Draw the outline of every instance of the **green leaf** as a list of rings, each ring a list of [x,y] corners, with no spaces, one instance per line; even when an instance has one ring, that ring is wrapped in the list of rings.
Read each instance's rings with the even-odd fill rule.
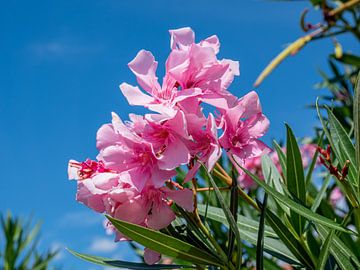
[[[202,265],[214,265],[221,266],[221,263],[219,263],[219,259],[204,251],[192,245],[180,240],[157,231],[134,224],[119,220],[113,218],[107,215],[106,216],[115,227],[119,231],[126,236],[142,245],[155,251],[173,258],[176,258],[191,262],[195,264]]]
[[[204,169],[208,177],[210,182],[214,189],[215,194],[219,202],[222,209],[223,209],[224,213],[229,225],[230,225],[230,228],[233,232],[234,233],[237,244],[237,253],[235,269],[239,269],[242,259],[242,253],[240,233],[237,227],[236,221],[229,208],[226,204],[224,199],[212,176],[211,175],[208,171],[206,167],[202,162],[198,161],[196,162],[199,162]]]
[[[358,186],[360,190],[360,176],[359,178],[360,172],[360,71],[357,77],[357,80],[354,91],[353,110],[354,131],[355,138],[356,160],[357,177],[358,181]]]
[[[67,249],[68,251],[75,256],[79,258],[88,262],[104,266],[117,268],[132,269],[140,269],[138,270],[145,269],[143,270],[152,269],[174,269],[189,268],[193,268],[192,266],[180,265],[170,265],[158,264],[150,265],[143,263],[136,263],[116,260],[95,256],[79,253],[68,248]]]
[[[318,155],[319,153],[317,148],[312,159],[310,166],[308,168],[305,180],[305,184],[306,188],[308,188],[311,181],[312,175],[314,169],[318,158]],[[317,146],[320,146],[323,140],[325,133],[324,131],[323,131],[320,136],[317,143]]]
[[[256,252],[256,269],[259,270],[263,270],[263,261],[264,237],[265,219],[267,203],[267,197],[268,197],[267,193],[265,193],[262,205],[261,206],[261,212],[259,224],[257,245]]]
[[[334,235],[330,244],[330,252],[334,257],[337,262],[341,268],[341,269],[352,270],[360,269],[360,263],[359,261],[352,251],[342,242],[338,236]],[[320,224],[317,224],[316,227],[320,237],[324,242],[329,233],[330,233],[330,229],[329,229],[324,226]]]
[[[322,199],[326,193],[326,190],[329,184],[331,179],[331,175],[329,173],[324,179],[323,183],[320,189],[317,193],[313,203],[311,207],[311,210],[315,213],[320,204]]]
[[[273,162],[268,155],[263,155],[261,158],[261,166],[264,177],[268,182],[271,185],[275,188],[275,190],[282,194],[284,194],[282,179],[282,178],[276,167]]]
[[[284,178],[286,184],[287,181],[286,178],[287,171],[286,173],[286,157],[282,149],[276,141],[273,141],[273,144],[279,158],[279,160],[282,170],[283,175],[285,179]]]
[[[280,219],[268,209],[266,212],[266,217],[267,221],[275,231],[280,238],[289,249],[294,255],[302,264],[308,268],[312,269],[314,268],[314,264],[312,259],[308,252],[299,240],[296,235],[294,235],[284,223],[282,223]]]
[[[330,127],[330,131],[332,139],[332,147],[336,154],[336,155],[340,162],[341,166],[345,164],[346,160],[350,161],[349,171],[349,175],[348,179],[353,185],[358,186],[357,179],[357,173],[355,168],[356,160],[355,153],[355,149],[353,144],[351,140],[345,130],[330,109],[326,107],[328,114],[329,121]]]
[[[287,148],[286,152],[287,168],[287,185],[288,189],[292,195],[296,197],[303,205],[306,205],[306,191],[305,186],[304,171],[302,163],[302,160],[299,148],[294,135],[290,127],[286,123],[287,135]],[[298,235],[302,235],[303,230],[305,225],[305,219],[300,215],[292,210],[290,213],[291,222],[294,228]]]
[[[350,65],[355,66],[358,68],[360,68],[360,57],[352,54],[347,53],[343,53],[342,57],[340,58],[336,58],[335,55],[330,55],[334,58],[340,62]]]
[[[349,233],[358,234],[348,229],[341,227],[339,224],[325,217],[313,212],[307,208],[293,201],[292,199],[285,196],[278,192],[256,176],[246,169],[239,164],[236,164],[248,175],[260,186],[268,193],[274,197],[278,199],[279,203],[283,204],[287,206],[294,211],[306,218],[317,223],[322,224],[330,228],[344,232]]]
[[[287,193],[286,187],[285,187],[280,174],[273,162],[268,155],[264,155],[261,159],[261,166],[264,177],[267,183],[277,191],[282,194],[285,195],[285,189]],[[268,207],[272,209],[275,209],[278,214],[282,214],[284,212],[289,215],[290,215],[290,209],[287,207],[283,205],[276,202],[273,198],[269,198],[267,204],[268,202]]]
[[[316,270],[321,270],[325,269],[325,266],[329,255],[330,245],[332,241],[333,236],[335,231],[333,230],[332,229],[326,238],[321,248],[321,250],[318,261],[316,266]]]
[[[264,238],[265,236],[264,245],[264,250],[270,253],[279,258],[285,258],[293,262],[298,263],[298,260],[278,238],[277,234],[273,231],[271,227],[264,225]],[[254,245],[258,244],[257,243],[257,239],[259,224],[259,222],[239,214],[237,220],[237,225],[242,233],[242,239]],[[209,206],[207,213],[207,217],[220,223],[227,227],[229,226],[226,218],[221,208]],[[205,215],[206,205],[198,205],[199,214],[203,216]]]

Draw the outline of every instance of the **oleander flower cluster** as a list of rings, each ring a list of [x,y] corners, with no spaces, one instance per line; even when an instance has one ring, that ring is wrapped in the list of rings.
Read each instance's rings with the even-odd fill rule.
[[[230,93],[228,89],[235,77],[239,75],[239,63],[228,59],[217,59],[220,45],[217,36],[211,36],[196,44],[194,32],[188,27],[175,30],[170,30],[171,50],[165,65],[165,75],[160,83],[156,74],[157,63],[150,51],[141,50],[128,65],[136,77],[138,86],[122,83],[120,89],[130,105],[143,106],[150,111],[144,115],[129,114],[129,120],[123,121],[117,114],[113,113],[111,123],[105,124],[98,130],[96,140],[99,153],[95,160],[80,162],[73,160],[69,161],[69,178],[77,180],[77,200],[95,211],[126,221],[157,230],[167,227],[176,218],[172,207],[173,203],[189,212],[194,210],[193,191],[175,182],[176,168],[188,168],[185,182],[195,178],[202,163],[210,172],[222,154],[226,154],[233,163],[243,165],[248,161],[269,152],[269,148],[259,140],[266,132],[269,126],[269,122],[262,112],[258,96],[254,91],[239,98]],[[161,259],[158,253],[145,249],[144,260],[151,265]],[[115,240],[129,240],[118,232]],[[211,109],[209,113],[205,113],[204,104]]]

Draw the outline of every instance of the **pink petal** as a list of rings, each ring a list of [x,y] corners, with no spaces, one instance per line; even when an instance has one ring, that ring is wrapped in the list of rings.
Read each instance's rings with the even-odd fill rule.
[[[149,210],[144,205],[141,199],[136,199],[134,200],[130,200],[127,202],[117,207],[115,211],[114,217],[121,220],[132,223],[137,224],[142,224],[144,221],[146,217]]]
[[[159,84],[158,79],[155,74],[157,66],[157,62],[155,60],[154,56],[149,51],[141,50],[136,56],[128,65],[129,67],[136,76],[138,82],[143,89],[149,93],[151,93],[154,91],[158,91],[161,89]]]
[[[79,163],[75,160],[69,160],[68,167],[68,179],[71,180],[76,179],[77,181],[78,177],[79,179],[78,172],[79,169],[72,166],[71,167],[71,163]]]
[[[100,150],[109,146],[119,143],[120,141],[117,135],[114,130],[113,126],[110,124],[105,124],[104,126],[103,124],[97,132],[96,139],[96,148]]]
[[[213,35],[201,41],[200,44],[201,46],[206,47],[211,47],[217,55],[218,51],[219,53],[220,43],[218,37],[215,35]]]
[[[153,183],[156,188],[159,188],[163,186],[165,181],[173,177],[177,174],[175,170],[159,170],[161,169],[154,167],[151,173],[151,179]]]
[[[78,182],[77,189],[76,200],[83,203],[84,204],[95,211],[101,213],[105,211],[105,207],[103,202],[102,195],[97,194],[95,195],[90,192],[89,191],[82,182]]]
[[[186,210],[190,212],[192,212],[194,209],[193,193],[191,189],[175,190],[166,189],[166,193],[169,198],[175,201],[176,205],[177,204]]]
[[[246,131],[251,138],[259,138],[263,136],[267,131],[269,127],[270,123],[268,119],[263,115],[263,114],[259,113],[244,121],[244,126],[246,127]]]
[[[174,213],[170,207],[168,206],[166,202],[162,202],[161,204],[156,207],[153,207],[150,212],[152,213],[148,216],[147,222],[148,226],[148,227],[153,229],[155,230],[159,230],[168,226],[176,217]]]
[[[160,261],[161,258],[161,254],[152,250],[148,248],[145,248],[144,251],[144,259],[145,263],[149,264],[150,265],[154,264]]]
[[[127,100],[130,105],[135,105],[142,106],[147,105],[153,102],[154,100],[154,98],[150,96],[145,94],[137,87],[132,86],[126,83],[123,83],[119,86],[121,91]]]
[[[158,159],[159,168],[163,170],[171,170],[176,168],[180,166],[180,165],[187,164],[189,160],[190,156],[189,150],[186,146],[181,140],[176,137],[170,142],[169,142],[161,156]]]
[[[169,30],[171,37],[171,43],[170,45],[171,49],[178,49],[176,48],[183,49],[187,49],[190,45],[194,43],[195,37],[195,35],[192,29],[188,27],[186,27],[182,28],[173,30]]]

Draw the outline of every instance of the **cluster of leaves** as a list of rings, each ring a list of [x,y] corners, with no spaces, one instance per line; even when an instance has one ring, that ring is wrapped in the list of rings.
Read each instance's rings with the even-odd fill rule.
[[[9,270],[17,269],[18,270],[39,270],[54,269],[50,267],[50,262],[53,260],[57,253],[56,251],[46,251],[42,253],[38,252],[38,248],[40,224],[38,223],[33,226],[30,219],[26,224],[17,218],[8,213],[6,217],[1,214],[1,223],[2,235],[0,239],[1,241],[0,260],[0,269]]]

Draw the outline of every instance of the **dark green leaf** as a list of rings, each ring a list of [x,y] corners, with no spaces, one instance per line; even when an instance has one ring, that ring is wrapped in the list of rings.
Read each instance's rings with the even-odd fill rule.
[[[277,234],[273,231],[271,227],[264,225],[264,238],[265,236],[264,250],[284,260],[286,259],[293,262],[298,262],[297,258],[293,256],[291,252],[287,248],[278,238]],[[238,215],[238,219],[237,224],[242,233],[242,239],[254,245],[258,244],[257,243],[257,239],[259,224],[260,223],[256,221],[241,215]],[[208,218],[216,221],[228,227],[228,223],[224,214],[221,208],[209,206],[207,214]],[[205,212],[205,205],[198,205],[199,214],[204,216]]]
[[[356,166],[358,183],[359,191],[360,189],[360,176],[359,178],[360,172],[360,122],[360,71],[357,77],[357,81],[355,86],[353,105],[353,114],[354,128],[356,155]]]
[[[360,269],[360,263],[359,261],[352,251],[342,242],[338,236],[334,235],[330,244],[330,252],[334,257],[337,262],[341,268],[341,269],[348,270],[353,270]],[[329,233],[330,233],[330,229],[329,229],[324,226],[320,224],[317,224],[316,227],[320,237],[324,242]]]
[[[169,256],[173,258],[177,258],[197,264],[202,265],[216,265],[221,266],[219,259],[206,252],[205,252],[194,246],[170,236],[157,231],[134,224],[129,223],[124,221],[118,220],[106,215],[106,216],[115,227],[119,231],[126,236],[142,245],[162,254]]]
[[[260,186],[268,193],[277,199],[278,199],[278,202],[284,204],[294,211],[306,218],[317,223],[322,224],[330,228],[344,232],[349,233],[356,234],[356,233],[346,228],[344,228],[337,223],[325,217],[313,212],[307,208],[295,202],[290,198],[281,194],[258,178],[257,176],[253,174],[239,164],[237,165],[248,175]]]
[[[145,269],[143,270],[151,269],[155,270],[156,269],[174,269],[189,268],[193,268],[192,266],[178,265],[170,265],[158,264],[150,265],[143,263],[136,263],[116,260],[95,256],[83,254],[74,251],[70,249],[67,249],[70,253],[79,258],[89,262],[92,263],[104,266],[117,268],[132,269],[139,269],[137,270]]]
[[[258,235],[256,257],[256,269],[259,270],[263,270],[263,261],[264,237],[265,219],[267,203],[267,197],[268,197],[267,193],[265,193],[262,205],[261,206],[261,212],[259,224]]]
[[[308,251],[302,244],[296,236],[289,229],[279,218],[268,209],[266,212],[266,217],[267,221],[275,231],[280,238],[283,242],[301,263],[308,268],[313,269],[314,265],[313,261]]]
[[[325,269],[325,266],[329,255],[330,245],[332,241],[332,239],[334,235],[334,230],[331,230],[327,237],[326,238],[322,246],[321,245],[321,250],[318,261],[316,265],[316,270],[321,270]]]
[[[286,151],[287,169],[287,186],[290,193],[298,199],[298,201],[304,205],[306,205],[306,193],[304,175],[304,171],[302,163],[302,160],[299,148],[294,135],[290,127],[286,123],[287,135],[287,147]],[[302,235],[303,230],[305,225],[305,219],[300,215],[292,210],[290,213],[291,222],[294,228],[298,235]]]
[[[286,157],[284,153],[281,148],[276,141],[273,141],[273,144],[277,153],[282,170],[283,175],[284,177],[285,183],[287,182],[286,179],[287,172],[286,171]]]
[[[335,55],[332,55],[332,57],[340,62],[360,68],[360,57],[352,54],[347,53],[343,53],[342,57],[340,58],[336,58]]]
[[[208,171],[205,165],[199,161],[198,161],[204,169],[206,172],[210,182],[214,189],[215,194],[219,202],[221,207],[223,210],[231,230],[233,231],[237,244],[237,253],[235,269],[239,269],[242,259],[242,253],[240,233],[236,223],[235,219],[230,210],[228,206],[227,206],[223,197],[212,176],[211,175]]]
[[[332,147],[335,152],[337,157],[342,167],[348,159],[350,162],[349,171],[349,175],[348,180],[354,185],[358,186],[357,179],[357,173],[355,168],[356,160],[355,153],[355,149],[353,144],[351,140],[345,130],[330,109],[327,107],[328,116],[329,118],[330,130],[332,141]]]

